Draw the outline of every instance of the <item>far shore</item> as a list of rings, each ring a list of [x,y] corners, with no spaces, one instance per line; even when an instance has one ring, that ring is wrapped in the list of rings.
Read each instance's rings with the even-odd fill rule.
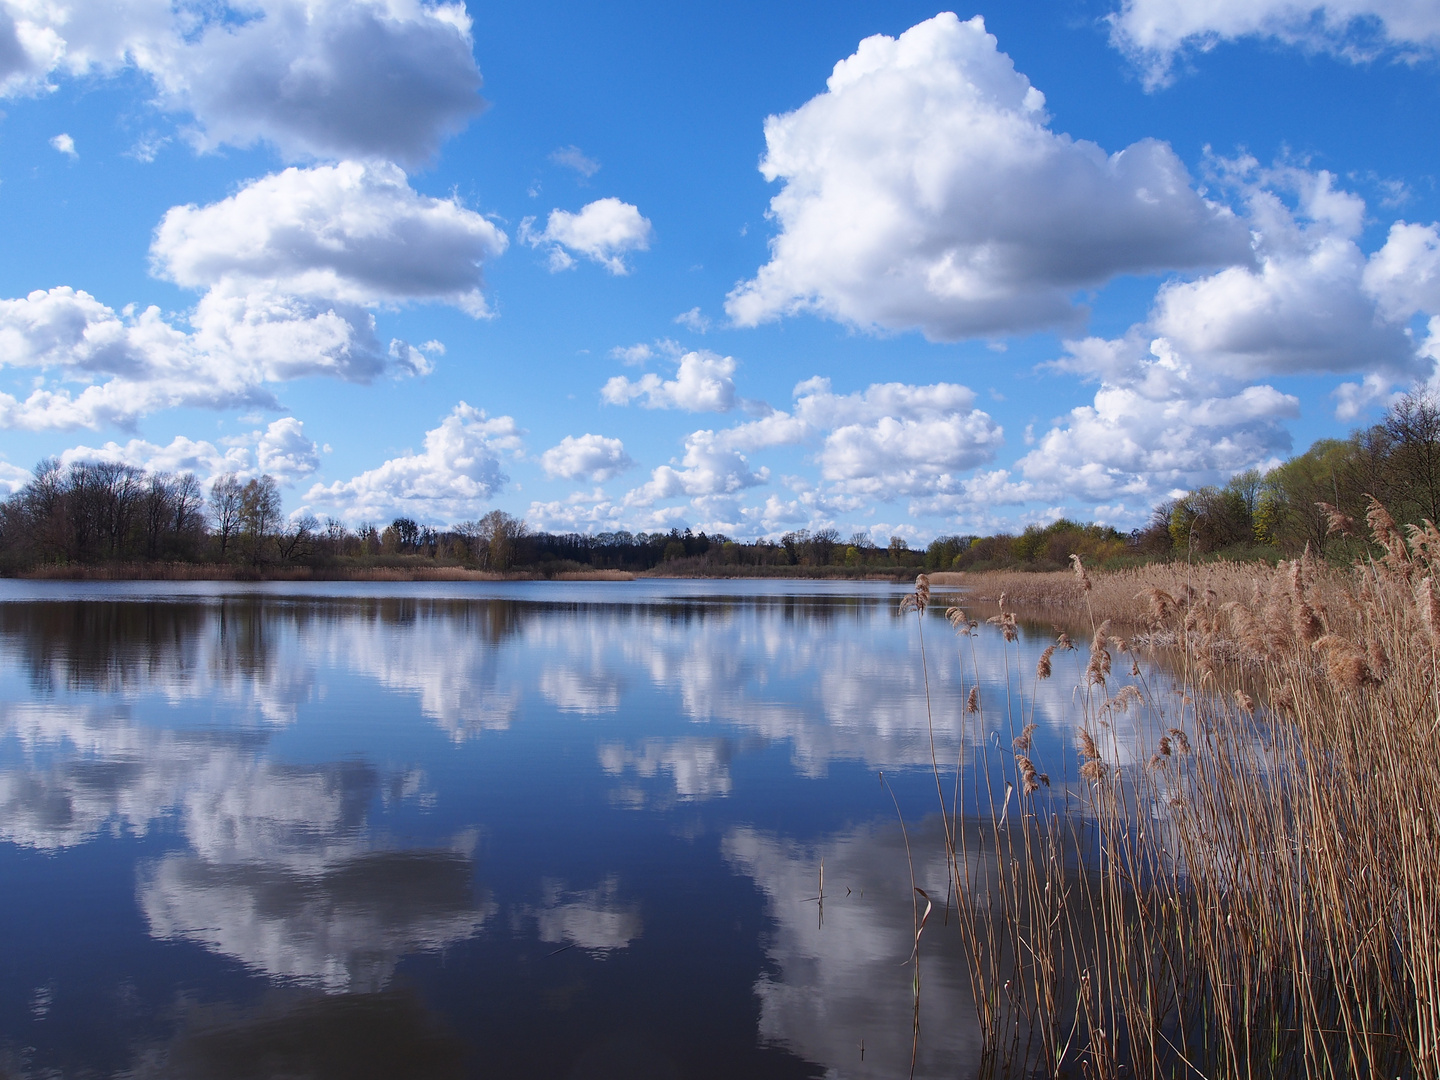
[[[540,566],[502,572],[475,569],[457,565],[295,566],[252,566],[223,563],[145,562],[102,564],[55,564],[33,567],[7,575],[19,580],[92,581],[330,581],[413,582],[436,581],[473,582],[528,581],[628,581],[640,578],[683,579],[775,579],[909,582],[922,570],[917,567],[899,567],[884,572],[832,566],[714,566],[700,570],[689,566],[669,571],[663,566],[639,572],[613,569],[566,570],[548,573]],[[935,585],[959,584],[966,574],[944,572],[930,575]]]

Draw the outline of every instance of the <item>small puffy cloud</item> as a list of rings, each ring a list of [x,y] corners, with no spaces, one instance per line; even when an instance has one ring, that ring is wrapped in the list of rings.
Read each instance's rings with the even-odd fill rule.
[[[1389,404],[1390,400],[1398,395],[1393,392],[1393,380],[1376,373],[1367,374],[1360,382],[1346,382],[1337,387],[1332,396],[1336,399],[1335,418],[1343,422],[1352,422],[1366,409],[1379,402]]]
[[[583,177],[588,179],[600,170],[601,166],[599,162],[588,156],[576,146],[572,145],[554,150],[549,156],[549,160],[553,163],[573,170]]]
[[[1208,0],[1202,4],[1188,0],[1123,0],[1119,10],[1110,16],[1112,43],[1126,53],[1141,67],[1147,86],[1152,89],[1172,81],[1175,58],[1188,51],[1206,52],[1219,43],[1246,37],[1264,37],[1314,50],[1323,50],[1351,60],[1366,60],[1387,51],[1409,58],[1432,53],[1440,46],[1440,10],[1428,0]]]
[[[506,235],[481,215],[450,199],[433,198],[414,192],[401,168],[385,162],[343,162],[337,165],[290,169],[252,182],[231,197],[206,206],[177,206],[168,211],[157,228],[150,254],[157,275],[190,288],[219,288],[231,296],[252,291],[314,297],[360,306],[411,301],[448,302],[477,317],[489,314],[481,289],[481,264],[506,250]]]
[[[460,401],[439,426],[426,432],[423,452],[400,455],[347,481],[314,485],[305,496],[307,502],[329,506],[349,520],[384,520],[399,514],[429,522],[451,522],[477,516],[482,504],[492,498],[509,480],[502,467],[501,454],[521,452],[523,432],[510,416],[488,418],[485,412]]]
[[[1145,139],[1115,154],[1048,128],[1043,96],[998,48],[979,17],[963,22],[946,12],[893,38],[879,35],[863,40],[855,54],[837,64],[824,92],[792,113],[768,118],[762,174],[785,185],[770,205],[782,231],[771,242],[770,261],[728,296],[726,310],[737,325],[752,326],[790,313],[811,312],[862,327],[922,330],[930,339],[950,340],[1073,322],[1079,315],[1073,295],[1122,274],[1249,262],[1248,231],[1230,211],[1197,195],[1185,166],[1166,143]]]
[[[1266,257],[1260,270],[1232,268],[1194,282],[1166,284],[1157,297],[1150,325],[1176,349],[1211,370],[1237,376],[1308,372],[1344,372],[1372,366],[1401,371],[1415,366],[1413,344],[1401,326],[1377,318],[1374,301],[1359,288],[1364,259],[1352,243],[1329,240],[1302,254]]]
[[[58,152],[69,157],[73,160],[78,158],[78,153],[76,149],[73,137],[66,133],[61,133],[51,138],[48,143]]]
[[[733,376],[736,369],[734,357],[722,357],[706,351],[685,353],[680,359],[675,380],[665,380],[655,373],[648,373],[634,381],[622,376],[616,376],[607,381],[601,392],[602,400],[609,404],[626,405],[638,399],[644,408],[679,409],[695,412],[729,412],[737,403]]]
[[[8,497],[14,494],[32,480],[32,473],[28,470],[16,466],[8,462],[0,461],[0,497]]]
[[[711,320],[700,312],[700,308],[696,306],[676,316],[673,321],[678,325],[684,326],[694,332],[704,334],[710,329]]]
[[[257,469],[262,473],[267,473],[284,483],[292,482],[315,472],[319,466],[319,453],[317,445],[305,436],[302,422],[292,417],[285,417],[272,422],[257,440],[255,452]]]
[[[570,479],[586,478],[595,483],[602,483],[632,468],[636,464],[625,451],[621,440],[588,433],[579,437],[567,436],[557,445],[547,450],[541,455],[540,462],[548,476]]]
[[[814,428],[829,429],[818,457],[823,477],[845,492],[861,493],[886,499],[929,492],[952,484],[954,475],[991,460],[1003,441],[1003,430],[988,414],[974,407],[974,393],[966,387],[944,383],[922,386],[897,383],[875,384],[860,393],[834,395],[827,379],[819,378],[798,385],[795,417]]]
[[[445,137],[463,127],[481,108],[479,75],[472,52],[471,21],[462,4],[399,0],[247,0],[245,4],[173,5],[167,0],[73,0],[65,4],[0,1],[0,93],[42,93],[54,75],[112,74],[132,66],[152,80],[160,107],[193,117],[189,134],[200,148],[269,142],[291,157],[383,157],[418,163],[432,157]]]
[[[678,497],[684,497],[701,502],[718,497],[734,496],[745,489],[765,483],[769,478],[769,469],[753,470],[744,455],[728,445],[713,431],[700,429],[685,439],[685,453],[678,469],[668,464],[653,470],[651,480],[627,494],[625,504],[631,507],[650,507],[658,501]]]
[[[764,416],[720,431],[716,436],[724,446],[744,452],[749,452],[770,447],[800,444],[815,437],[817,430],[814,424],[802,417],[775,410]]]
[[[626,527],[626,508],[607,498],[601,489],[597,488],[592,492],[575,492],[564,500],[531,502],[524,519],[537,529],[558,532],[586,532],[613,531]]]
[[[608,354],[613,358],[618,359],[627,365],[638,366],[643,364],[655,355],[654,351],[650,345],[645,343],[638,343],[632,346],[617,346],[612,348]]]
[[[668,499],[684,499],[715,527],[747,532],[758,526],[766,533],[789,521],[829,522],[835,514],[860,510],[863,497],[888,501],[901,496],[916,498],[960,490],[961,474],[991,459],[1003,441],[1002,429],[988,414],[975,408],[973,391],[954,384],[875,384],[852,394],[835,394],[827,378],[815,378],[798,384],[792,413],[773,409],[755,419],[725,429],[696,431],[685,440],[685,454],[678,468],[670,464],[653,470],[650,481],[627,494],[625,506],[650,508]],[[753,466],[748,455],[764,449],[802,444],[816,446],[823,488],[787,476],[786,483],[797,489],[797,498],[786,502],[771,494],[762,507],[741,507],[739,493],[769,481],[769,468]]]
[[[238,295],[215,289],[204,296],[189,317],[193,331],[186,341],[198,364],[206,368],[228,366],[236,377],[243,377],[247,382],[280,381],[313,376],[326,376],[364,384],[379,376],[392,362],[400,372],[413,372],[416,366],[407,352],[387,350],[376,336],[374,316],[359,306],[258,290]]]
[[[1383,317],[1395,321],[1407,320],[1418,312],[1440,313],[1440,224],[1434,223],[1425,226],[1398,221],[1391,225],[1385,245],[1369,258],[1363,272],[1363,287],[1375,298]]]
[[[575,254],[587,258],[604,266],[611,274],[624,275],[630,271],[623,258],[628,252],[648,250],[653,233],[650,221],[641,215],[636,207],[611,196],[587,204],[577,214],[557,209],[549,215],[544,231],[535,231],[533,218],[524,219],[520,231],[521,238],[534,247],[548,247],[551,271],[567,270],[575,265]]]

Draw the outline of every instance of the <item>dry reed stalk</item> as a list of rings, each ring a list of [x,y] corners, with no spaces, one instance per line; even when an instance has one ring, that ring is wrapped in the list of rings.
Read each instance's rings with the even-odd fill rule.
[[[1405,542],[1377,502],[1368,517],[1384,556],[1346,571],[1325,569],[1306,557],[1284,566],[1161,568],[1092,575],[1035,583],[986,575],[1012,601],[1088,619],[1094,631],[1083,675],[1077,670],[1075,730],[1081,785],[1044,810],[1044,779],[1033,756],[1034,706],[1007,681],[1007,712],[1029,717],[994,776],[981,739],[963,778],[958,758],[952,808],[964,783],[989,797],[990,818],[978,832],[952,812],[947,832],[956,898],[990,1073],[1179,1076],[1440,1077],[1440,698],[1436,651],[1440,534],[1428,522]],[[1175,643],[1174,670],[1142,671],[1112,691],[1109,665],[1110,625],[1130,625]],[[1106,718],[1138,708],[1142,743],[1127,766]],[[981,709],[975,626],[962,616],[951,621],[969,640],[973,671],[966,716]],[[1015,609],[1003,607],[993,623],[1009,669]],[[1036,680],[1051,677],[1061,637],[1037,663]],[[974,836],[993,858],[969,857]]]

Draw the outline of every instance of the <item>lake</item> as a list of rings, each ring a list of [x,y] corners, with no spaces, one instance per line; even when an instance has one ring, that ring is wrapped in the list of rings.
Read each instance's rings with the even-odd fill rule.
[[[940,906],[948,891],[916,618],[896,610],[904,588],[868,583],[646,580],[609,583],[0,583],[0,1074],[12,1077],[513,1076],[540,1077],[883,1077],[916,1076],[965,1076],[979,1064],[964,956]],[[992,627],[962,641],[950,631],[939,592],[924,622],[936,752],[949,799],[957,760],[985,750],[1006,763],[1023,716],[1004,707],[1007,684],[1035,694],[1036,766],[1053,774],[1048,797],[1063,800],[1075,760],[1068,741],[1084,652],[1036,690],[1035,657],[1052,637],[1026,631],[1006,652]],[[919,1041],[914,1040],[912,869],[937,904],[925,931]],[[964,691],[977,676],[990,707],[967,718]],[[972,783],[960,804],[989,805]]]

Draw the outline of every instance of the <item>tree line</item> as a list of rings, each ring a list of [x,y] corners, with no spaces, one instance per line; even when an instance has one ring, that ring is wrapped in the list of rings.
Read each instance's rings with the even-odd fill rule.
[[[1417,388],[1392,405],[1377,424],[1353,431],[1347,439],[1320,439],[1304,452],[1267,471],[1249,470],[1236,475],[1223,485],[1200,487],[1158,504],[1143,527],[1124,534],[1112,528],[1062,519],[1045,526],[1033,525],[1018,535],[940,537],[926,551],[927,567],[978,570],[1005,568],[1048,570],[1064,568],[1070,553],[1079,553],[1088,564],[1114,566],[1143,561],[1205,557],[1252,558],[1294,557],[1308,548],[1317,555],[1344,562],[1365,554],[1369,543],[1354,523],[1364,521],[1372,498],[1383,504],[1400,526],[1440,521],[1440,400],[1426,390]]]
[[[1324,439],[1272,470],[1242,472],[1223,485],[1197,488],[1157,505],[1146,525],[1130,532],[1064,518],[1014,534],[940,536],[921,553],[896,536],[882,547],[861,531],[844,540],[835,528],[791,531],[778,539],[747,542],[690,531],[559,533],[534,531],[522,520],[497,509],[441,531],[406,517],[353,528],[334,518],[285,517],[278,485],[270,475],[242,479],[232,472],[215,479],[208,492],[194,474],[146,470],[116,462],[41,460],[27,484],[0,505],[0,570],[12,573],[47,564],[159,561],[237,563],[260,569],[269,566],[435,562],[492,571],[591,569],[645,571],[668,563],[677,571],[767,572],[772,568],[841,568],[855,572],[889,572],[921,566],[929,570],[1060,569],[1074,552],[1093,565],[1195,557],[1274,558],[1311,551],[1344,561],[1363,553],[1366,542],[1346,522],[1363,521],[1373,496],[1403,525],[1440,520],[1440,400],[1418,389],[1392,405],[1379,422],[1341,439]]]
[[[673,529],[667,532],[551,533],[531,530],[525,521],[497,509],[447,529],[436,529],[401,516],[384,525],[365,523],[354,529],[336,518],[285,517],[277,481],[268,475],[243,479],[233,472],[215,479],[207,492],[195,474],[149,471],[120,462],[44,460],[37,465],[29,482],[0,505],[0,572],[16,573],[47,565],[155,562],[230,563],[261,570],[278,565],[376,565],[432,562],[491,571],[596,569],[644,571],[669,562],[679,569],[702,571],[707,567],[848,567],[856,569],[916,566],[921,557],[897,537],[882,549],[860,532],[844,543],[834,529],[789,532],[780,539],[743,543],[719,534]]]

